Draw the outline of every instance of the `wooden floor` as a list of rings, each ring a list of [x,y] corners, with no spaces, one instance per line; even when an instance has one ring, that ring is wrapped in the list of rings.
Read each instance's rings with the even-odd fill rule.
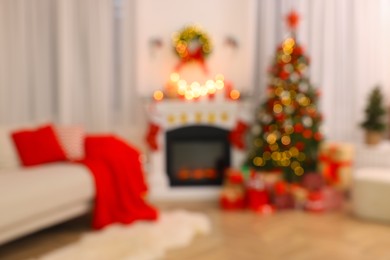
[[[346,259],[390,259],[390,224],[378,223],[356,219],[346,210],[341,212],[314,214],[298,211],[286,211],[266,216],[247,211],[233,212],[221,211],[215,202],[187,202],[181,203],[158,204],[161,209],[166,210],[181,208],[206,213],[210,218],[213,225],[212,233],[207,236],[198,236],[189,247],[169,251],[164,259],[171,260],[200,259],[204,260],[255,259],[295,259],[299,260],[310,259],[325,259],[329,260]],[[90,218],[86,216],[40,232],[10,243],[0,247],[0,260],[9,260],[30,259],[75,241],[88,229]]]

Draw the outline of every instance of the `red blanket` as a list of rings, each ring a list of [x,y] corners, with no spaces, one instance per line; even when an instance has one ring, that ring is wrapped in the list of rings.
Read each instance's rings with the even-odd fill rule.
[[[141,164],[139,160],[140,154],[137,150],[118,138],[111,136],[91,136],[86,138],[85,143],[86,159],[81,162],[88,167],[94,176],[96,192],[95,204],[93,218],[93,228],[100,229],[112,223],[121,223],[126,224],[131,223],[136,220],[155,220],[158,216],[157,210],[145,202],[144,197],[147,191],[147,186],[144,180]]]

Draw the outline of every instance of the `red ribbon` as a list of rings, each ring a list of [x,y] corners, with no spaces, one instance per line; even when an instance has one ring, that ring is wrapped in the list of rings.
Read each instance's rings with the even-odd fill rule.
[[[200,47],[193,52],[189,52],[188,49],[186,53],[181,59],[180,62],[176,65],[175,70],[177,71],[181,70],[182,67],[189,62],[194,61],[199,62],[205,74],[208,74],[208,70],[206,66],[204,56],[202,52],[202,48]]]
[[[326,154],[322,153],[319,157],[319,160],[324,163],[324,166],[323,173],[326,179],[331,183],[339,183],[340,179],[339,172],[340,167],[347,166],[351,165],[351,161],[336,161],[334,157],[334,155],[337,151],[337,146],[331,146]]]

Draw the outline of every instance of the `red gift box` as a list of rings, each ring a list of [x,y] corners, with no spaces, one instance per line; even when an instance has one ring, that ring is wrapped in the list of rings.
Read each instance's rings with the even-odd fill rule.
[[[345,198],[343,191],[340,190],[333,187],[325,187],[322,192],[323,192],[325,206],[326,210],[337,210],[342,208],[344,204]]]
[[[290,193],[286,193],[282,194],[275,194],[274,200],[274,204],[277,209],[291,209],[295,207],[294,198],[292,194]]]
[[[225,196],[221,196],[220,201],[220,205],[222,209],[229,210],[234,210],[241,209],[245,208],[245,198],[243,197],[239,197],[235,199],[231,199]]]
[[[269,203],[269,198],[268,194],[265,190],[261,190],[250,188],[247,190],[247,194],[248,208],[250,208],[252,210],[257,211],[261,209],[261,207]]]
[[[320,190],[324,187],[325,183],[324,177],[321,174],[317,173],[308,173],[303,176],[302,185],[305,188],[310,191],[316,191]]]
[[[352,163],[355,153],[353,145],[346,143],[336,143],[326,142],[321,145],[320,149],[319,162],[319,168],[325,179],[328,184],[335,186],[344,190],[348,190],[351,186],[352,172]]]
[[[309,192],[307,200],[305,207],[306,210],[312,212],[323,212],[325,209],[325,200],[324,195],[322,191],[311,191],[313,192]]]

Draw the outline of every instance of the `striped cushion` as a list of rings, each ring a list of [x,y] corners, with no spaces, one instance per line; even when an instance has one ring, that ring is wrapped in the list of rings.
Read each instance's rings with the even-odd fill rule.
[[[66,155],[69,160],[79,160],[84,158],[84,142],[85,132],[83,127],[77,126],[56,126],[56,131],[61,145],[64,150]]]

